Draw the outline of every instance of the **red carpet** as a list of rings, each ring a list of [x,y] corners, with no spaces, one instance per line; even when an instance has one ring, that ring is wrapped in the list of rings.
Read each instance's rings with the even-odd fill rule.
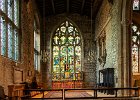
[[[65,96],[66,98],[79,97],[90,97],[92,96],[84,91],[67,91],[69,92],[64,92],[66,93]],[[61,92],[51,91],[53,92],[49,92],[49,93],[45,95],[45,98],[51,98],[58,97],[62,97],[62,92]]]

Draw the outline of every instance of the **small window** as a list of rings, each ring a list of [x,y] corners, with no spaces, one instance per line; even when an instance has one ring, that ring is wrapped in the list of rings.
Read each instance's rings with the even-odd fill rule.
[[[133,0],[133,10],[139,10],[140,8],[140,1],[138,0]]]

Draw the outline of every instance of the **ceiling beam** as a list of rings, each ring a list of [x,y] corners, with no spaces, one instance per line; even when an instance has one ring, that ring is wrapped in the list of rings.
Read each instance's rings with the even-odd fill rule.
[[[83,9],[85,4],[85,0],[83,0],[82,3],[81,12],[81,16],[83,13]]]
[[[67,13],[69,13],[69,2],[70,4],[69,0],[67,0]]]
[[[53,12],[55,15],[55,9],[54,4],[54,0],[51,0],[51,1]]]

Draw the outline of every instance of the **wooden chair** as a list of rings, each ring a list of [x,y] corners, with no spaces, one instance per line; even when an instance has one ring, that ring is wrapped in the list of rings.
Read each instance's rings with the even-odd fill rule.
[[[8,100],[8,96],[6,95],[5,95],[4,91],[4,87],[0,86],[0,100]]]

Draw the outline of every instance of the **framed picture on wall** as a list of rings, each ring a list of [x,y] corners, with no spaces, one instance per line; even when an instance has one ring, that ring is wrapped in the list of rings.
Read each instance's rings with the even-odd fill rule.
[[[23,82],[23,70],[18,69],[14,69],[14,83],[17,84],[18,84]]]

